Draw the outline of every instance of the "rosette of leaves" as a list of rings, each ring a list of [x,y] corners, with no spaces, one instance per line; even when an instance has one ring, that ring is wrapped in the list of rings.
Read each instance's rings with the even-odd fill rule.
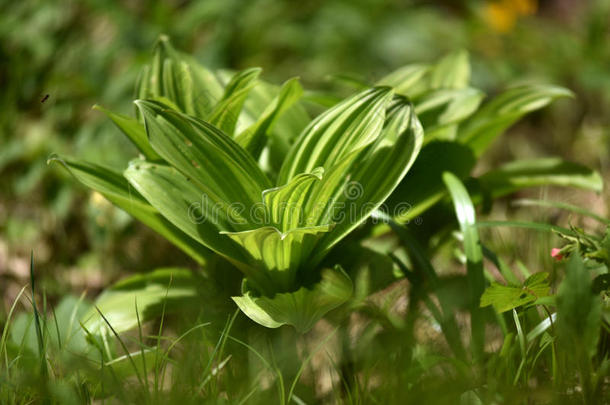
[[[64,158],[60,159],[78,179],[159,232],[203,264],[210,254],[219,254],[243,273],[242,296],[232,298],[245,314],[263,326],[274,327],[289,324],[305,332],[327,312],[348,300],[352,292],[352,281],[340,266],[322,266],[322,261],[333,246],[369,217],[395,189],[412,165],[422,144],[423,130],[408,99],[383,86],[368,88],[326,110],[299,132],[290,132],[299,127],[303,112],[296,103],[302,91],[295,78],[277,89],[258,80],[260,69],[250,69],[234,74],[228,82],[172,49],[165,38],[157,46],[152,63],[144,69],[137,87],[137,119],[107,113],[140,150],[141,157],[130,162],[124,173],[116,173],[100,166]],[[262,85],[269,104],[261,109],[253,89]],[[286,114],[283,127],[274,128]]]

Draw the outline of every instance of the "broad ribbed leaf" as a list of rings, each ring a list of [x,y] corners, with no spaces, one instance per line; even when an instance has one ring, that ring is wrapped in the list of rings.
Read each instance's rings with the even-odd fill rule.
[[[471,72],[470,67],[469,56],[467,52],[463,50],[459,50],[448,54],[433,66],[429,73],[429,87],[432,89],[439,89],[443,88],[450,89],[459,89],[468,86]]]
[[[438,131],[450,125],[457,124],[472,115],[477,109],[484,96],[482,92],[473,88],[468,87],[461,89],[443,89],[430,92],[419,99],[415,101],[415,111],[423,126],[426,132],[426,141],[430,141],[434,131]]]
[[[301,97],[303,90],[297,79],[293,78],[285,82],[281,88],[279,93],[262,113],[256,123],[255,123],[239,134],[236,138],[237,143],[250,152],[254,158],[258,158],[275,123],[283,113],[287,110]]]
[[[277,227],[281,232],[286,232],[298,227],[305,226],[305,219],[307,214],[305,211],[306,206],[305,203],[308,199],[310,195],[310,191],[315,184],[320,182],[323,176],[324,169],[320,167],[313,171],[312,173],[302,174],[295,177],[286,185],[263,191],[263,202],[269,216],[266,222],[270,223]]]
[[[223,94],[223,87],[214,74],[196,62],[189,56],[176,51],[171,45],[167,36],[161,35],[155,47],[152,63],[144,67],[141,73],[136,86],[136,99],[153,99],[157,97],[164,97],[168,99],[184,113],[203,119],[209,115],[216,104]]]
[[[470,79],[470,66],[468,53],[462,50],[448,54],[438,62],[432,65],[407,65],[391,73],[380,80],[377,84],[393,87],[396,93],[415,98],[438,89],[460,89],[468,86]]]
[[[279,291],[288,291],[293,287],[297,272],[303,263],[307,262],[317,241],[332,228],[332,225],[303,228],[295,228],[285,232],[281,232],[276,227],[268,226],[249,231],[235,232],[221,232],[243,247],[248,253],[250,257],[248,263],[251,269],[242,269],[248,278],[259,289],[266,293],[271,293]]]
[[[252,291],[245,291],[242,296],[232,298],[238,306],[248,317],[265,327],[276,328],[286,324],[294,326],[299,332],[304,333],[311,329],[318,320],[331,310],[341,305],[351,297],[353,288],[351,280],[340,267],[336,265],[335,269],[322,269],[322,280],[310,289],[303,287],[294,292],[277,294],[272,297],[256,297]]]
[[[189,179],[173,168],[143,161],[136,160],[131,162],[124,174],[132,186],[154,207],[168,220],[185,233],[205,246],[230,259],[237,261],[245,262],[241,249],[226,237],[219,235],[219,231],[233,231],[235,226],[239,225],[240,218],[233,218],[231,210],[214,203]]]
[[[159,317],[164,312],[168,314],[182,309],[187,305],[191,305],[196,301],[197,293],[197,279],[190,270],[177,268],[165,268],[156,270],[147,274],[132,276],[122,280],[103,292],[95,301],[95,307],[90,309],[80,320],[88,331],[95,334],[103,332],[107,334],[108,326],[105,320],[100,316],[95,308],[96,306],[117,333],[123,332],[138,327],[138,315],[141,323]]]
[[[394,88],[396,93],[404,95],[411,96],[413,88],[417,86],[424,77],[431,69],[431,67],[427,65],[414,64],[402,67],[394,71],[381,79],[377,83],[378,86],[388,86]]]
[[[225,134],[216,128],[204,122],[165,108],[161,103],[146,101],[136,101],[145,119],[147,132],[152,146],[163,158],[191,179],[210,200],[224,207],[239,205],[245,217],[253,205],[260,202],[261,191],[271,186],[266,177],[251,156]]]
[[[191,237],[167,220],[134,189],[130,187],[128,181],[119,173],[99,165],[63,158],[55,157],[49,157],[49,161],[56,161],[60,163],[80,182],[91,189],[97,191],[114,204],[157,232],[201,264],[205,262],[210,252]]]
[[[460,130],[459,139],[471,147],[478,157],[485,151],[495,138],[526,114],[544,107],[557,98],[573,96],[569,90],[559,87],[547,85],[523,85],[509,89],[492,100],[469,119]]]
[[[540,158],[542,159],[523,160],[511,162],[488,172],[478,179],[483,190],[495,198],[508,194],[523,188],[547,185],[552,185],[588,189],[600,192],[603,188],[603,181],[599,173],[579,164],[565,161],[558,158]]]
[[[317,167],[323,167],[327,170],[350,154],[355,150],[359,149],[375,141],[380,132],[384,122],[386,108],[392,97],[392,90],[384,87],[377,87],[362,92],[344,101],[320,115],[305,129],[291,149],[281,169],[278,184],[285,184],[297,174],[310,172]]]
[[[243,105],[251,89],[256,85],[258,77],[262,70],[259,68],[250,68],[235,74],[225,88],[225,92],[221,100],[217,103],[212,112],[206,121],[215,126],[228,135],[233,135]]]
[[[149,143],[144,126],[135,119],[123,115],[117,114],[96,104],[93,108],[105,113],[114,123],[134,144],[147,159],[152,160],[161,160],[161,158],[152,148]]]
[[[318,244],[314,264],[323,257],[332,246],[365,220],[382,204],[397,186],[409,170],[418,154],[423,140],[423,130],[408,100],[403,97],[397,97],[388,111],[386,124],[377,140],[364,151],[362,156],[355,160],[355,165],[351,172],[350,181],[343,191],[344,217],[337,221],[335,228]],[[319,187],[325,187],[323,182]]]

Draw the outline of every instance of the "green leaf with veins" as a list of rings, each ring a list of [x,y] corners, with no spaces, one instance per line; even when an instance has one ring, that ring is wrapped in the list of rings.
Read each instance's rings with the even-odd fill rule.
[[[351,297],[353,288],[351,280],[340,267],[336,265],[335,269],[325,269],[321,271],[322,280],[311,288],[301,287],[296,292],[278,293],[271,297],[261,297],[256,295],[244,284],[243,295],[232,299],[245,314],[256,322],[269,328],[276,328],[286,324],[292,325],[301,333],[307,332],[320,319],[328,312],[344,303]]]
[[[226,134],[232,136],[244,103],[250,91],[257,83],[257,79],[263,69],[257,68],[251,68],[235,74],[225,88],[225,92],[222,98],[215,106],[210,114],[205,121],[219,129]]]
[[[502,313],[521,306],[532,303],[540,298],[549,296],[550,290],[550,286],[547,279],[549,275],[546,271],[534,274],[527,278],[522,286],[507,285],[507,286],[496,283],[492,283],[492,285],[486,289],[481,298],[480,305],[482,307],[493,305],[497,312]]]

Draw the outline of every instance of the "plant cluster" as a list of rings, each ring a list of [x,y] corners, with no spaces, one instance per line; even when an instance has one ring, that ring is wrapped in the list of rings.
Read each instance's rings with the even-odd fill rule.
[[[40,361],[40,377],[50,382],[49,369],[71,377],[80,388],[64,395],[87,400],[113,395],[122,401],[217,400],[232,402],[278,398],[281,403],[327,401],[396,403],[422,397],[441,404],[456,399],[477,403],[515,402],[522,389],[546,402],[568,399],[593,403],[607,393],[608,357],[597,344],[608,317],[605,276],[593,282],[590,273],[608,274],[608,239],[543,224],[478,222],[475,208],[488,209],[496,199],[526,187],[549,185],[602,190],[601,176],[584,166],[554,158],[515,161],[473,176],[474,166],[495,139],[524,115],[572,93],[557,86],[523,83],[484,101],[483,92],[471,86],[469,57],[465,51],[453,52],[436,63],[407,65],[372,83],[350,81],[355,91],[347,97],[302,89],[296,77],[276,86],[260,78],[261,69],[253,68],[238,72],[212,71],[172,47],[167,37],[161,37],[137,81],[134,118],[97,106],[139,150],[139,156],[127,163],[123,172],[66,156],[51,156],[50,161],[61,163],[76,179],[166,238],[194,260],[198,270],[162,269],[121,281],[103,292],[94,304],[66,302],[52,322],[35,304],[32,267],[33,316],[16,319],[10,344],[5,330],[0,347],[8,374],[21,362]],[[520,276],[481,242],[480,227],[519,226],[558,232],[572,243],[561,250],[568,257],[565,274],[555,295],[548,273],[522,268]],[[312,359],[331,338],[338,342],[334,366],[342,386],[333,393],[320,393],[313,383],[298,385]],[[431,252],[461,245],[454,253],[466,270],[450,277],[430,260]],[[199,320],[169,344],[162,343],[165,318],[190,313]],[[84,376],[61,370],[63,350],[92,365]],[[436,328],[441,340],[437,351],[417,336],[423,324]],[[173,348],[185,343],[185,374],[171,370]],[[192,386],[163,389],[166,372],[174,378],[201,379]],[[210,326],[211,332],[201,335],[205,348],[185,338]],[[157,330],[145,337],[143,322],[160,319]],[[137,390],[126,389],[121,379],[135,376]],[[138,338],[126,343],[125,331],[138,329]],[[29,353],[10,362],[8,352]],[[315,335],[329,326],[334,330],[321,339]],[[485,333],[490,327],[502,337],[492,339]],[[551,394],[530,385],[552,386]],[[322,378],[315,368],[309,381]],[[564,349],[571,345],[580,347],[573,353]],[[57,399],[62,394],[46,388]],[[1,393],[12,399],[10,389]]]

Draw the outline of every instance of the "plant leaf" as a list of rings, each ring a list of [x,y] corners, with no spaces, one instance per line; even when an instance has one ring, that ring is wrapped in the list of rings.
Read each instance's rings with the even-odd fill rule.
[[[470,65],[468,52],[464,50],[458,50],[445,56],[438,62],[434,66],[429,73],[429,88],[434,89],[439,89],[443,88],[452,89],[459,89],[468,86],[470,79]]]
[[[117,114],[96,104],[93,108],[106,114],[115,124],[134,144],[148,160],[161,160],[161,157],[153,150],[148,141],[144,126],[135,119],[123,115]]]
[[[402,67],[392,72],[381,79],[377,82],[376,86],[388,86],[393,88],[397,94],[401,94],[407,96],[413,96],[412,91],[430,70],[430,66],[418,64],[410,64]]]
[[[286,185],[263,191],[263,202],[268,212],[269,217],[266,222],[275,226],[282,232],[286,232],[292,229],[306,225],[304,219],[306,215],[305,208],[305,203],[309,196],[310,190],[323,179],[324,170],[321,166],[310,173],[301,174],[295,177]]]
[[[197,279],[190,270],[177,268],[162,268],[146,274],[132,276],[122,280],[104,291],[96,300],[94,304],[106,318],[115,330],[118,333],[132,329],[138,326],[138,321],[136,313],[136,304],[141,323],[145,322],[161,315],[165,306],[165,313],[181,310],[195,302],[197,295]],[[95,308],[91,308],[80,320],[89,332],[96,334],[106,333],[107,325]]]
[[[455,210],[456,215],[464,241],[464,249],[467,261],[467,276],[470,292],[471,331],[472,335],[472,343],[473,353],[476,359],[480,360],[484,350],[485,330],[485,320],[484,315],[479,306],[480,299],[483,293],[485,287],[485,283],[483,265],[483,255],[476,224],[476,217],[473,204],[466,189],[460,180],[456,176],[449,172],[443,173],[443,180],[451,196]]]
[[[534,302],[539,298],[549,296],[550,286],[547,280],[548,275],[545,271],[540,273],[536,273],[526,279],[522,286],[503,285],[496,283],[487,288],[481,297],[480,302],[481,307],[492,305],[496,311],[500,313]]]
[[[469,87],[458,89],[441,89],[430,92],[419,98],[415,102],[415,111],[422,124],[426,131],[426,142],[430,141],[435,135],[433,131],[439,131],[462,121],[472,115],[478,108],[484,96],[482,91]],[[453,133],[457,128],[453,128]]]
[[[322,269],[322,280],[309,289],[304,286],[294,292],[277,294],[271,298],[267,297],[255,297],[251,291],[246,290],[243,295],[233,299],[240,309],[252,320],[268,328],[276,328],[286,324],[294,326],[300,333],[304,333],[311,329],[315,323],[331,310],[345,302],[351,297],[353,288],[351,280],[340,267],[336,265],[335,269]]]
[[[49,162],[56,161],[62,164],[79,182],[93,190],[97,191],[114,204],[157,232],[201,264],[205,262],[210,253],[206,248],[197,243],[194,239],[167,220],[135,190],[129,186],[128,181],[119,173],[99,165],[70,159],[65,157],[51,156]]]
[[[249,152],[256,159],[257,159],[265,145],[267,137],[271,135],[271,131],[281,115],[291,107],[303,95],[303,90],[296,77],[285,82],[282,86],[278,94],[262,113],[256,122],[239,134],[236,138],[237,143]]]
[[[514,161],[490,171],[478,178],[481,187],[494,198],[502,196],[523,188],[545,185],[552,185],[583,188],[601,192],[603,188],[603,180],[597,172],[579,164],[565,161],[558,158],[540,158],[542,159],[522,160]]]
[[[485,151],[495,138],[526,114],[544,107],[557,98],[566,97],[571,97],[572,93],[568,90],[560,87],[547,85],[521,85],[509,89],[495,98],[484,106],[468,120],[460,130],[459,139],[471,147],[478,157]]]
[[[196,62],[189,56],[176,51],[172,46],[167,36],[161,35],[155,47],[152,63],[144,67],[137,82],[135,95],[137,99],[153,99],[159,97],[165,97],[182,112],[202,119],[207,117],[223,94],[223,87],[214,74]]]
[[[169,221],[189,236],[205,246],[234,261],[246,261],[241,251],[233,242],[219,234],[220,231],[233,231],[235,226],[240,224],[240,218],[231,217],[233,211],[224,206],[220,206],[211,201],[188,179],[173,168],[134,159],[124,173],[124,174],[131,185],[154,207]]]
[[[377,84],[393,87],[396,93],[415,98],[421,96],[434,90],[443,89],[460,89],[468,86],[470,79],[470,66],[468,53],[464,49],[448,54],[433,65],[422,65],[418,64],[408,65],[398,69],[381,79]]]
[[[376,139],[382,128],[385,116],[385,109],[392,96],[391,88],[378,87],[364,91],[344,101],[322,113],[306,127],[292,147],[281,168],[279,177],[278,184],[285,184],[296,175],[310,172],[317,167],[322,167],[326,170],[338,163],[352,152],[370,144]]]
[[[166,108],[160,103],[140,100],[136,102],[144,117],[147,132],[152,146],[163,158],[191,179],[196,186],[213,202],[226,206],[233,204],[241,204],[246,213],[259,201],[262,190],[270,188],[271,184],[252,157],[224,133],[209,124]]]
[[[236,232],[221,232],[243,247],[250,254],[249,267],[243,270],[248,278],[262,293],[271,294],[278,291],[287,291],[294,287],[294,282],[298,271],[302,264],[306,263],[317,241],[332,228],[332,224],[321,226],[302,228],[295,228],[285,232],[280,232],[276,227],[270,226],[263,227],[248,231]]]
[[[407,99],[398,95],[388,110],[385,125],[377,139],[358,156],[350,173],[350,182],[341,190],[342,200],[345,204],[343,210],[344,216],[343,220],[336,221],[321,217],[317,224],[333,222],[337,224],[332,231],[321,240],[316,252],[314,263],[321,259],[331,247],[365,220],[387,199],[410,169],[419,153],[423,139],[423,129],[413,110],[412,106]],[[317,186],[322,190],[330,185],[323,181]],[[349,186],[355,187],[356,193],[350,193]],[[320,197],[315,194],[314,200]]]
[[[222,98],[216,105],[210,115],[205,121],[218,128],[226,134],[231,136],[234,132],[236,124],[244,103],[251,89],[256,85],[258,77],[263,69],[257,68],[250,68],[235,74],[225,88],[225,92]]]

